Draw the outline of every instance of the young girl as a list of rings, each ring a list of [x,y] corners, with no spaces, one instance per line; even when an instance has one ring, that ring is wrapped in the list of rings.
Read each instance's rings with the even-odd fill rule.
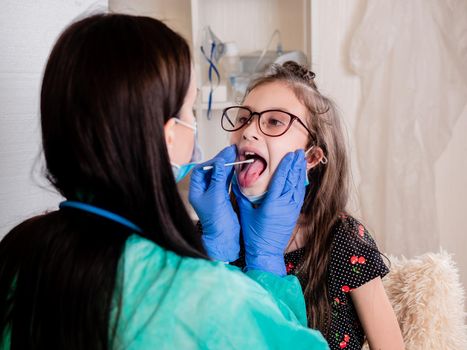
[[[314,73],[293,62],[289,62],[276,66],[271,73],[254,81],[249,87],[242,105],[225,109],[222,118],[222,127],[231,133],[231,143],[236,145],[239,160],[254,158],[254,163],[238,165],[232,186],[238,200],[247,200],[258,206],[265,195],[272,176],[279,163],[286,153],[300,149],[306,150],[308,188],[300,216],[284,256],[287,272],[297,276],[301,281],[307,304],[308,318],[310,327],[319,329],[326,337],[332,349],[361,349],[366,337],[372,349],[400,349],[404,347],[399,327],[392,308],[385,293],[381,280],[388,272],[374,241],[363,225],[346,213],[348,194],[348,162],[343,135],[338,116],[333,103],[319,92],[314,81]],[[245,260],[241,258],[234,263],[243,266]],[[240,222],[244,224],[240,207]]]

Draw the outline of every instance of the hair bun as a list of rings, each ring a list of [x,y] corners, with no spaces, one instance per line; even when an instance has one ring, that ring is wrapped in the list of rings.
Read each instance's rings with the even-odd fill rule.
[[[293,75],[304,80],[309,84],[316,88],[314,81],[315,76],[316,76],[314,72],[310,70],[305,66],[301,65],[294,61],[288,61],[284,63],[283,63],[282,67],[288,71]]]

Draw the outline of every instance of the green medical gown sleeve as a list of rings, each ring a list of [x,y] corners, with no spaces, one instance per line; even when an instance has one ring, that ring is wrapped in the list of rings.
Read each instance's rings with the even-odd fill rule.
[[[279,277],[270,273],[266,272],[252,270],[245,273],[254,280],[270,293],[285,316],[290,319],[295,319],[302,325],[306,327],[307,323],[306,308],[304,299],[302,289],[297,277],[293,276]]]
[[[9,350],[10,348],[11,338],[10,340],[11,334],[11,329],[9,328],[7,328],[4,332],[2,339],[0,339],[0,350]]]
[[[183,258],[135,235],[129,238],[119,267],[122,280],[114,295],[121,297],[114,303],[121,303],[121,309],[116,329],[115,348],[120,349],[315,349],[328,349],[328,345],[320,333],[305,327],[306,319],[303,298],[298,280],[291,278],[282,278],[259,271],[251,271],[247,274],[218,262],[212,262],[201,259]],[[111,317],[116,317],[115,309]]]

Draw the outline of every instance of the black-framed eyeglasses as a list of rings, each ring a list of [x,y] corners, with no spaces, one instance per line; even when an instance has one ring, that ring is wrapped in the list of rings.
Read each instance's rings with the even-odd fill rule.
[[[221,126],[225,131],[232,132],[239,130],[247,124],[250,124],[254,116],[258,115],[258,123],[260,131],[264,134],[271,137],[276,137],[281,136],[287,132],[296,119],[307,131],[313,138],[313,135],[307,126],[302,122],[300,118],[290,113],[276,109],[267,110],[260,112],[253,112],[248,107],[242,106],[233,106],[224,109],[222,115]]]

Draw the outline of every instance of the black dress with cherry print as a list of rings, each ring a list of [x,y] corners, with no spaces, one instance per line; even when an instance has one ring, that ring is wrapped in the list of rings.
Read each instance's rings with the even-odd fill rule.
[[[389,271],[382,258],[373,239],[363,225],[350,216],[343,216],[333,228],[333,242],[328,269],[328,298],[331,304],[331,321],[327,339],[331,350],[339,349],[354,350],[361,350],[365,339],[365,335],[360,323],[350,295],[352,291],[377,277],[384,277]],[[295,274],[304,256],[304,249],[302,248],[285,254],[284,258],[288,274]],[[242,267],[246,264],[243,256],[232,264]],[[302,275],[296,274],[304,288],[307,282]]]

